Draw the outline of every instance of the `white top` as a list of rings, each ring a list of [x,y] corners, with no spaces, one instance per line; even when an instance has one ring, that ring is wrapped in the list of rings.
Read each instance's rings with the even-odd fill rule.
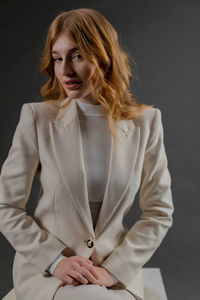
[[[103,106],[99,104],[99,105],[85,103],[79,100],[76,100],[78,104],[78,109],[81,132],[83,151],[84,164],[86,175],[89,204],[93,221],[93,226],[95,227],[103,199],[105,191],[108,173],[109,160],[110,148],[110,132],[108,122]]]
[[[89,203],[93,222],[93,226],[95,227],[101,206],[105,191],[108,176],[109,158],[111,142],[111,134],[108,122],[103,106],[100,104],[91,104],[83,102],[77,99],[73,100],[78,102],[77,103],[81,133],[81,139],[82,143],[83,155],[84,167],[86,176],[88,195],[88,199]],[[48,269],[52,275],[58,263],[64,256],[61,253],[49,267]],[[111,274],[115,283],[119,281]]]

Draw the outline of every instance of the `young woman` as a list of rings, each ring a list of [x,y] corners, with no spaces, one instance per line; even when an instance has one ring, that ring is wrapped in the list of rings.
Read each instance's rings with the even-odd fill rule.
[[[173,204],[170,186],[171,182],[163,140],[163,130],[160,109],[137,103],[128,89],[132,75],[127,53],[119,46],[117,33],[110,23],[98,12],[92,9],[76,9],[59,14],[50,25],[41,61],[41,72],[48,76],[48,82],[40,89],[45,101],[28,103],[23,104],[19,121],[8,156],[3,165],[0,180],[0,224],[2,232],[16,250],[13,268],[14,291],[4,299],[33,300],[53,299],[58,300],[70,299],[123,300],[143,299],[142,266],[149,260],[160,244],[172,223]],[[41,187],[33,217],[26,215],[26,207],[35,173],[39,177]],[[142,211],[141,218],[128,230],[123,223],[123,219],[130,209],[139,188],[139,203]]]

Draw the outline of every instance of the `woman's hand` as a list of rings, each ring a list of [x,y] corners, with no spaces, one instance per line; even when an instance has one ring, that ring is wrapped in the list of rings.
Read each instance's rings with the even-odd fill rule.
[[[56,277],[66,284],[78,285],[79,283],[87,284],[88,282],[95,283],[98,278],[98,274],[95,268],[92,264],[94,264],[90,260],[82,256],[70,256],[72,257],[68,257],[64,258],[59,262],[54,271],[53,276]]]
[[[97,285],[108,287],[113,285],[114,283],[113,279],[109,272],[104,268],[99,266],[93,266],[93,267],[95,270],[98,276],[98,278],[95,283],[95,284],[99,284]]]
[[[95,269],[95,274],[97,274],[97,278],[94,282],[90,281],[89,283],[96,284],[102,286],[108,287],[113,285],[114,283],[113,279],[109,272],[105,269],[103,267],[93,266],[94,271]],[[63,280],[61,284],[61,286],[66,286],[64,285],[68,284],[68,283]],[[76,282],[75,283],[74,285],[78,285],[80,283]]]

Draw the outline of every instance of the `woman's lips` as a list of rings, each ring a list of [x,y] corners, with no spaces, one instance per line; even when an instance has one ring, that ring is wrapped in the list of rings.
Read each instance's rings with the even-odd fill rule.
[[[81,86],[82,82],[83,81],[78,81],[80,82],[68,83],[64,83],[67,88],[71,90],[76,89],[77,89]]]

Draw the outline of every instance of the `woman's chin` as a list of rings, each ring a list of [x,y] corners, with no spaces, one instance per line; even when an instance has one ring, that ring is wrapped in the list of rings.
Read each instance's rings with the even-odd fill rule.
[[[67,95],[71,98],[79,98],[83,97],[83,96],[81,92],[77,90],[72,90],[70,91],[65,89]]]

